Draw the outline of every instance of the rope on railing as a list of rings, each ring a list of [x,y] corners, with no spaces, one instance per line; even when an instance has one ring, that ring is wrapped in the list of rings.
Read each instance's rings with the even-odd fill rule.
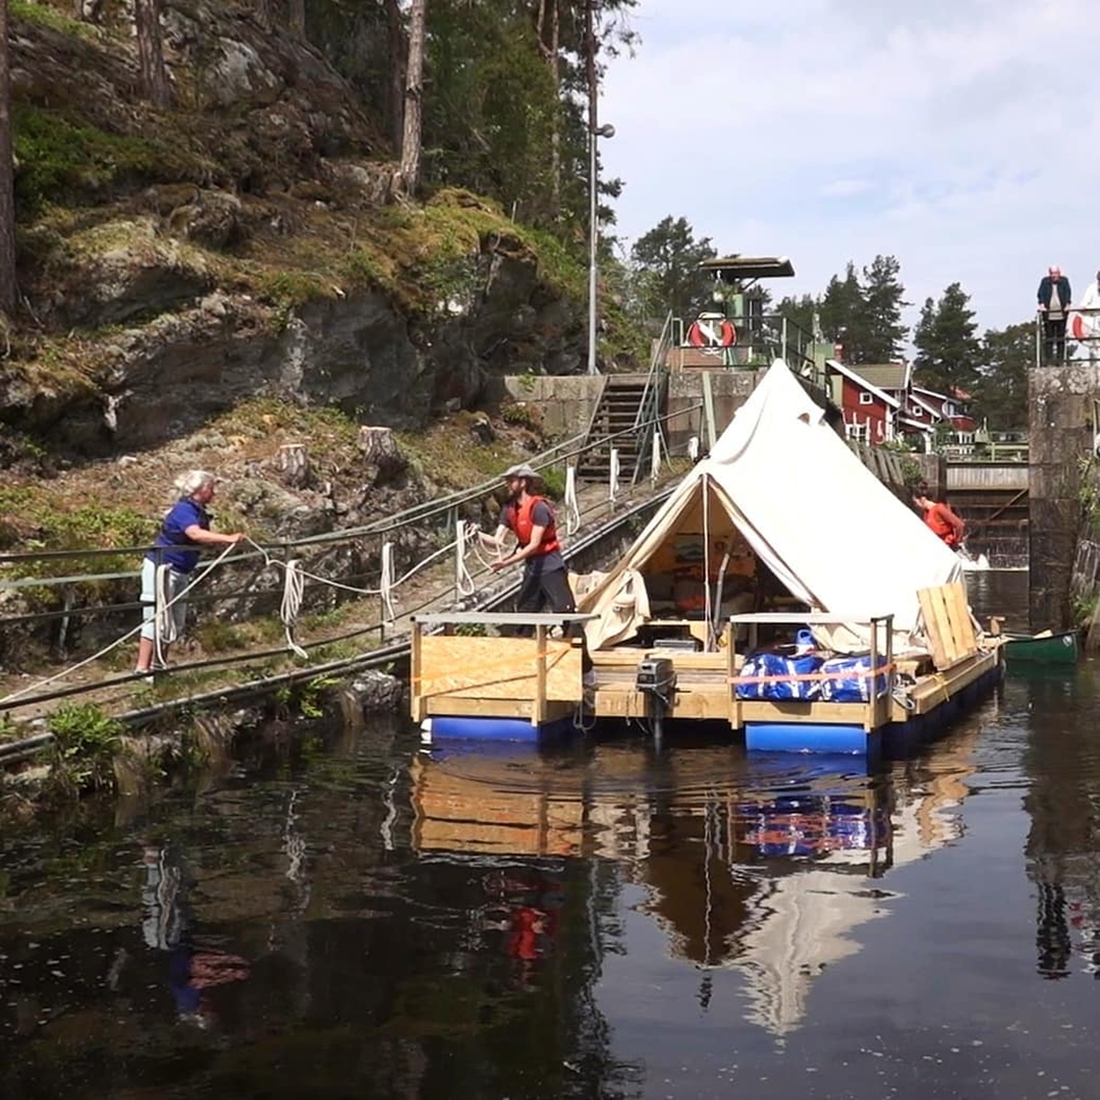
[[[576,484],[576,465],[569,465],[566,470],[566,476],[563,500],[563,506],[566,511],[566,533],[570,535],[575,534],[581,523],[581,515],[578,502]]]
[[[29,692],[66,678],[73,673],[84,667],[95,662],[141,632],[144,622],[139,625],[94,654],[57,674],[26,686],[0,699],[0,703],[7,703],[24,696]],[[236,545],[229,545],[185,588],[164,603],[165,610],[173,605],[196,586],[234,549]]]

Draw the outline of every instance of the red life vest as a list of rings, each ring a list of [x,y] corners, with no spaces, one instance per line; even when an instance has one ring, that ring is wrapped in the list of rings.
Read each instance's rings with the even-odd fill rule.
[[[540,496],[531,496],[522,505],[513,505],[511,526],[521,547],[525,547],[530,543],[532,531],[535,525],[533,519],[533,510],[536,504],[543,503],[549,505],[545,498]],[[556,526],[551,509],[551,521],[545,528],[538,548],[535,552],[535,556],[545,555],[559,549],[560,545],[556,533]]]

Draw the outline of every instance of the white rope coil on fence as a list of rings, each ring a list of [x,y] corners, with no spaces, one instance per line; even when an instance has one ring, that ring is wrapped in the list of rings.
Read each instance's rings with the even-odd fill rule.
[[[576,465],[569,465],[566,469],[566,476],[563,503],[566,514],[566,533],[572,535],[579,529],[581,522],[581,515],[578,501],[576,483]]]

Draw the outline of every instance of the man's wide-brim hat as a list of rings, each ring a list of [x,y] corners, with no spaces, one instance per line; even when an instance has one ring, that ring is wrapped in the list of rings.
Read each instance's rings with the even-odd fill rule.
[[[504,480],[509,480],[513,478],[527,478],[537,480],[541,480],[541,476],[530,464],[524,463],[515,465],[506,470],[502,476]]]

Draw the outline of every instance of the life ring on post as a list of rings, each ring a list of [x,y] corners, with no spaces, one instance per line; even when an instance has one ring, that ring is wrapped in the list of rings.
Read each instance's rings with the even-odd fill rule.
[[[1100,334],[1097,330],[1097,320],[1096,316],[1073,312],[1070,317],[1068,326],[1070,338],[1079,341],[1091,339]]]
[[[688,329],[687,342],[692,346],[698,348],[726,348],[734,346],[737,341],[737,332],[733,323],[728,318],[708,318],[704,317],[696,320]]]

